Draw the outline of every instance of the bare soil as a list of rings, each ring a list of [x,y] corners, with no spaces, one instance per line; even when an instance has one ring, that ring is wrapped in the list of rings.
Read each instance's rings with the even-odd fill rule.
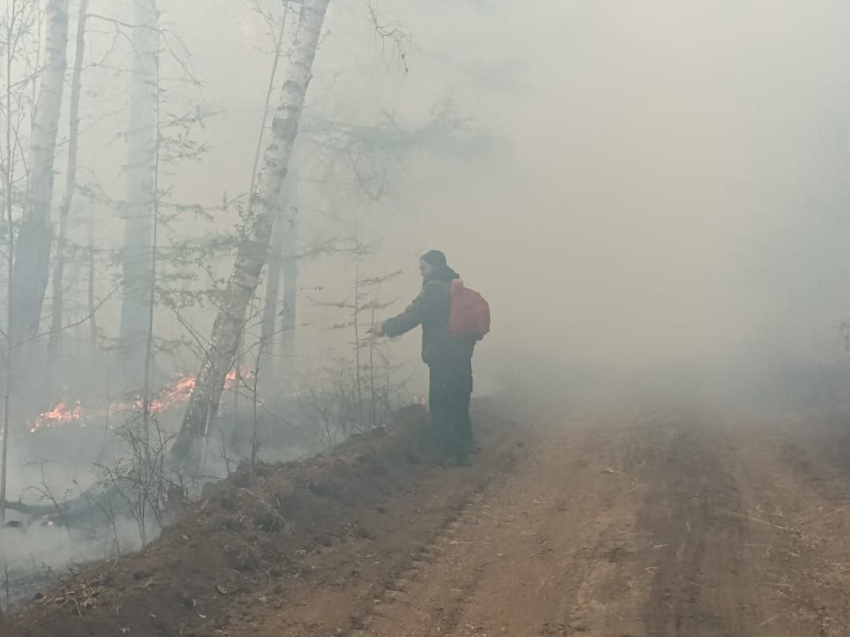
[[[484,411],[478,419],[481,448],[470,468],[435,467],[421,443],[424,413],[411,409],[397,428],[352,441],[330,456],[264,469],[252,483],[242,474],[192,509],[156,543],[116,564],[103,564],[45,595],[22,614],[0,621],[2,637],[161,635],[293,637],[334,635],[412,637],[460,636],[705,637],[846,637],[850,624],[850,477],[841,452],[849,443],[841,416],[811,422],[760,422],[752,418],[717,420],[703,413],[680,411],[518,425]]]

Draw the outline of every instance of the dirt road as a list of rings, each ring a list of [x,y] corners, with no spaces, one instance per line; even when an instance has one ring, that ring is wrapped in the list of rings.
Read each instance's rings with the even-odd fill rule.
[[[314,551],[299,551],[298,571],[242,595],[217,601],[228,609],[215,623],[168,623],[129,634],[248,635],[283,637],[335,635],[405,637],[467,636],[698,637],[844,637],[850,632],[850,478],[798,429],[774,423],[714,421],[703,414],[659,413],[644,416],[486,429],[475,467],[463,469],[420,469],[415,487],[403,495],[368,503],[381,514],[365,523],[369,532],[352,534]],[[15,634],[42,635],[37,622]],[[203,605],[190,613],[206,617]]]
[[[850,484],[825,466],[814,475],[787,432],[751,423],[734,424],[711,422],[702,416],[655,415],[639,423],[625,421],[576,423],[532,429],[516,469],[500,482],[469,502],[459,517],[446,526],[432,545],[412,559],[408,569],[373,592],[373,603],[351,634],[402,637],[463,636],[710,637],[845,636],[850,633]],[[258,626],[261,635],[304,634],[299,627],[278,626],[274,617]],[[331,634],[347,626],[323,626],[316,634]],[[324,600],[317,599],[318,608],[303,607],[321,618]]]

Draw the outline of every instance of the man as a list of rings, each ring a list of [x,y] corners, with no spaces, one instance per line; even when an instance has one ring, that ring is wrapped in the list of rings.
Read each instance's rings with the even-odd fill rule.
[[[470,411],[470,400],[473,387],[472,358],[477,339],[472,337],[459,337],[451,335],[449,328],[451,309],[451,283],[460,277],[448,264],[444,253],[432,250],[420,258],[420,270],[423,280],[422,291],[403,313],[374,326],[371,331],[376,336],[398,337],[422,325],[422,360],[430,369],[429,406],[433,428],[439,450],[445,462],[462,465],[467,463],[474,447]]]

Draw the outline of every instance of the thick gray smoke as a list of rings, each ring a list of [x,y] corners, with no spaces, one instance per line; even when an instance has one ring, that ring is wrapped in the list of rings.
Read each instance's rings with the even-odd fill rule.
[[[524,405],[555,405],[564,415],[594,406],[685,397],[748,406],[795,406],[844,401],[847,373],[841,323],[850,316],[850,123],[850,5],[844,0],[719,0],[475,2],[333,0],[321,41],[293,163],[298,168],[296,324],[292,352],[279,345],[273,364],[290,374],[261,402],[248,368],[239,399],[225,398],[234,422],[275,421],[281,439],[294,434],[293,419],[311,423],[313,437],[275,448],[268,460],[299,455],[337,440],[324,400],[358,394],[367,355],[387,372],[385,407],[420,399],[427,391],[416,336],[376,348],[361,341],[370,322],[400,310],[419,291],[418,256],[433,247],[444,251],[469,286],[482,292],[492,305],[493,328],[476,357],[476,391],[481,398],[506,393]],[[229,236],[244,214],[272,65],[265,12],[280,10],[277,0],[203,0],[203,11],[187,0],[163,0],[162,115],[172,140],[161,166],[162,215],[159,254],[170,263],[159,270],[152,364],[157,386],[197,373],[221,296],[198,292],[222,289],[233,263]],[[62,400],[96,410],[109,401],[132,403],[116,386],[116,342],[120,322],[126,179],[129,45],[93,17],[84,80],[78,197],[71,215],[65,346],[58,366],[33,345],[26,363],[47,371],[15,398],[8,498],[28,497],[39,484],[63,499],[96,481],[104,450],[56,448],[27,432],[39,414]],[[137,523],[126,519],[91,533],[38,526],[2,536],[0,559],[20,570],[100,557],[138,545]],[[255,362],[265,277],[248,313],[246,369]],[[62,103],[55,199],[61,197],[69,106]],[[127,18],[130,2],[91,0],[93,13]],[[199,258],[179,242],[200,238],[214,244]],[[231,469],[226,458],[211,457],[210,472],[218,476]],[[96,303],[97,326],[85,319]]]

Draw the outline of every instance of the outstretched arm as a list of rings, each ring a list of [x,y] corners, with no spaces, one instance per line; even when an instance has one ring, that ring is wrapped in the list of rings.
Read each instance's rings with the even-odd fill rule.
[[[402,313],[395,317],[388,319],[378,326],[379,335],[385,335],[392,338],[402,335],[422,324],[433,310],[436,304],[436,297],[439,292],[438,285],[426,282],[423,286],[422,291]]]

